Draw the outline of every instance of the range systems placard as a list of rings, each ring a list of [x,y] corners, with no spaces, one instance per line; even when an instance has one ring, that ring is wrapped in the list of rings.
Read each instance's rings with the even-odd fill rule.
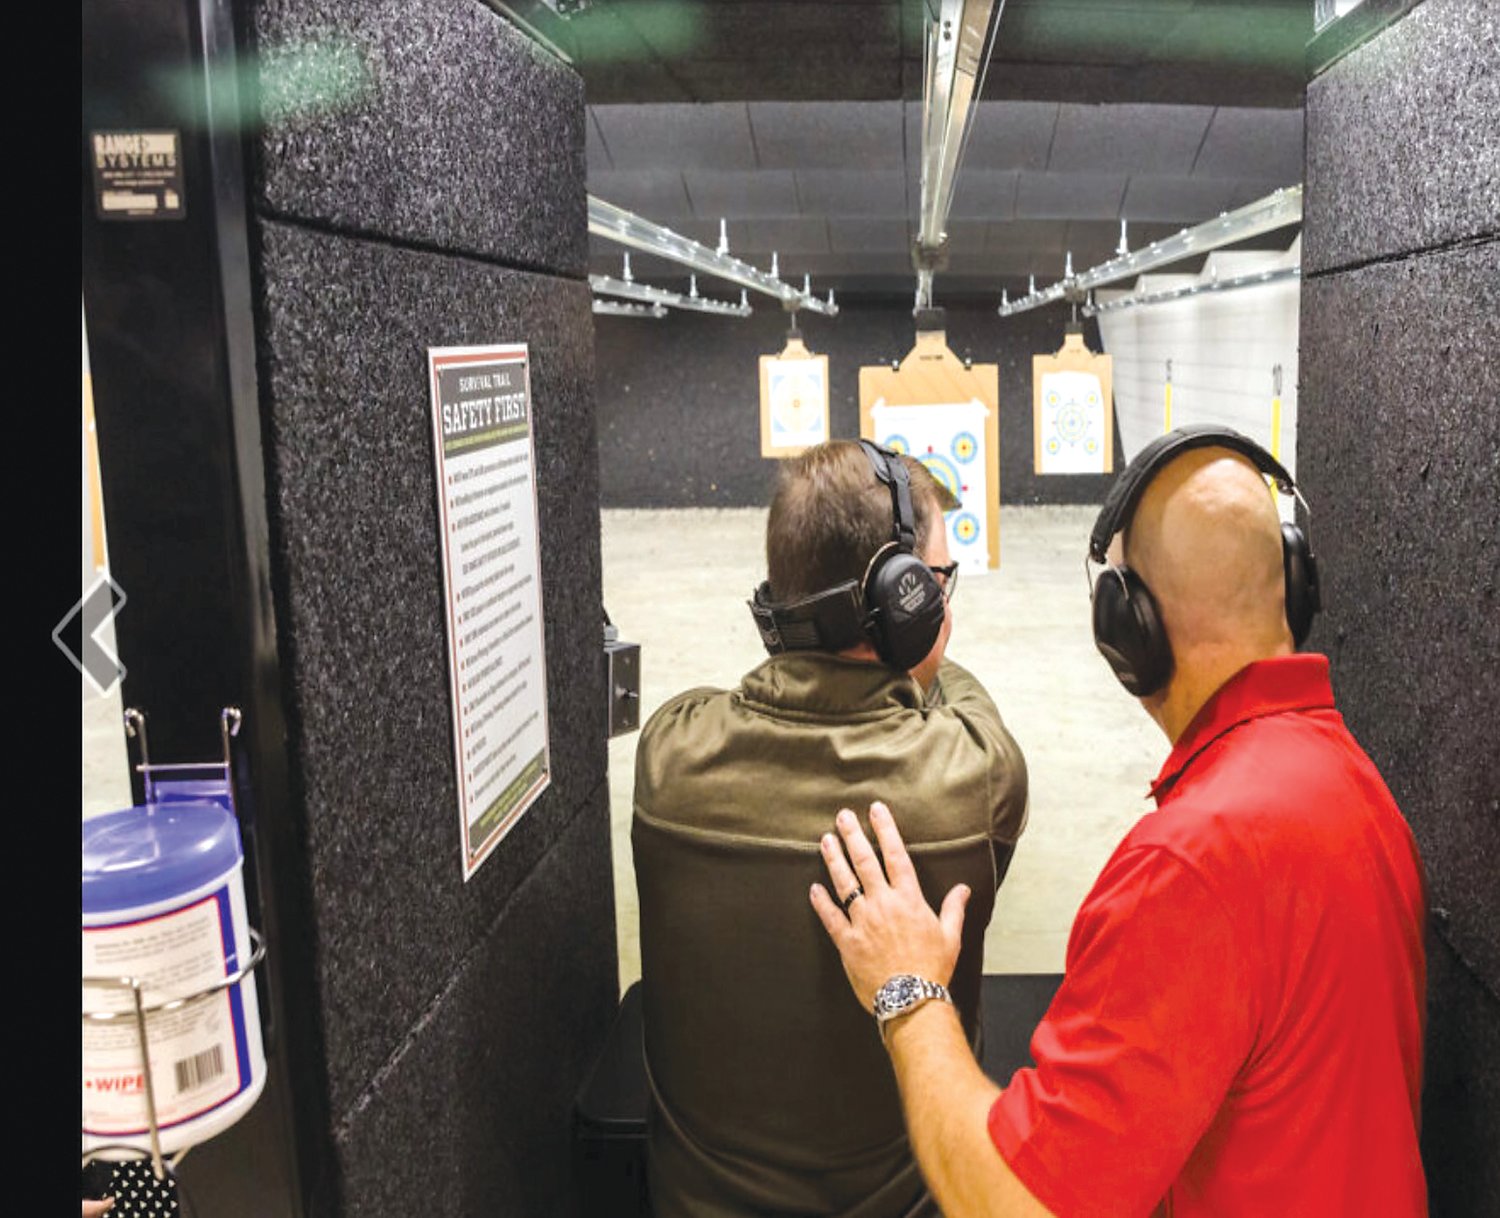
[[[103,220],[152,220],[181,218],[185,215],[184,184],[180,133],[175,130],[92,131],[91,138],[96,214]]]
[[[430,348],[429,361],[444,578],[452,711],[464,875],[467,880],[550,782],[545,658],[528,349],[526,344],[471,348]]]

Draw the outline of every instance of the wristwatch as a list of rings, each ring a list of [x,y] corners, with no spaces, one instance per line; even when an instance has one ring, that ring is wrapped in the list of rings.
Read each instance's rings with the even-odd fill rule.
[[[889,1021],[909,1013],[929,1000],[938,999],[952,1004],[951,995],[945,986],[911,974],[897,974],[886,981],[876,992],[873,1002],[873,1013],[883,1031]]]

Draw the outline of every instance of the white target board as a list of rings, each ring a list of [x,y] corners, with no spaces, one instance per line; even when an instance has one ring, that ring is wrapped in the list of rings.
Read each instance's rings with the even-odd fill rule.
[[[986,424],[991,409],[977,398],[964,402],[898,406],[877,402],[871,411],[875,440],[888,448],[913,456],[927,468],[937,482],[954,494],[961,507],[945,515],[950,551],[964,573],[981,573],[990,569],[988,523],[989,488],[987,475]]]
[[[1040,393],[1039,474],[1107,473],[1106,459],[1108,418],[1105,408],[1103,387],[1098,376],[1090,371],[1052,371],[1042,375]]]
[[[777,356],[760,356],[761,414],[761,452],[764,457],[790,457],[829,439],[828,370],[827,356],[810,354],[800,340],[789,339],[785,349]]]

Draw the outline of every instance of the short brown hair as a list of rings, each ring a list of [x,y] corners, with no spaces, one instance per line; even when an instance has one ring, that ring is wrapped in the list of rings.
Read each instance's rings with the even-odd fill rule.
[[[833,440],[810,448],[796,458],[785,461],[769,512],[766,541],[768,577],[773,598],[779,602],[797,600],[849,580],[861,580],[874,553],[893,539],[894,521],[890,487],[877,478],[869,456],[857,441]],[[941,514],[947,495],[924,466],[905,454],[900,458],[909,476],[917,550],[921,550],[935,519]]]

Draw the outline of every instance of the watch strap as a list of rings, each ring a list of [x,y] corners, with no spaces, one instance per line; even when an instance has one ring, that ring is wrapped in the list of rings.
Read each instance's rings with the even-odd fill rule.
[[[889,1021],[911,1012],[930,1000],[940,1000],[952,1004],[952,997],[945,985],[911,974],[899,974],[887,980],[876,993],[871,1011],[883,1029]]]

